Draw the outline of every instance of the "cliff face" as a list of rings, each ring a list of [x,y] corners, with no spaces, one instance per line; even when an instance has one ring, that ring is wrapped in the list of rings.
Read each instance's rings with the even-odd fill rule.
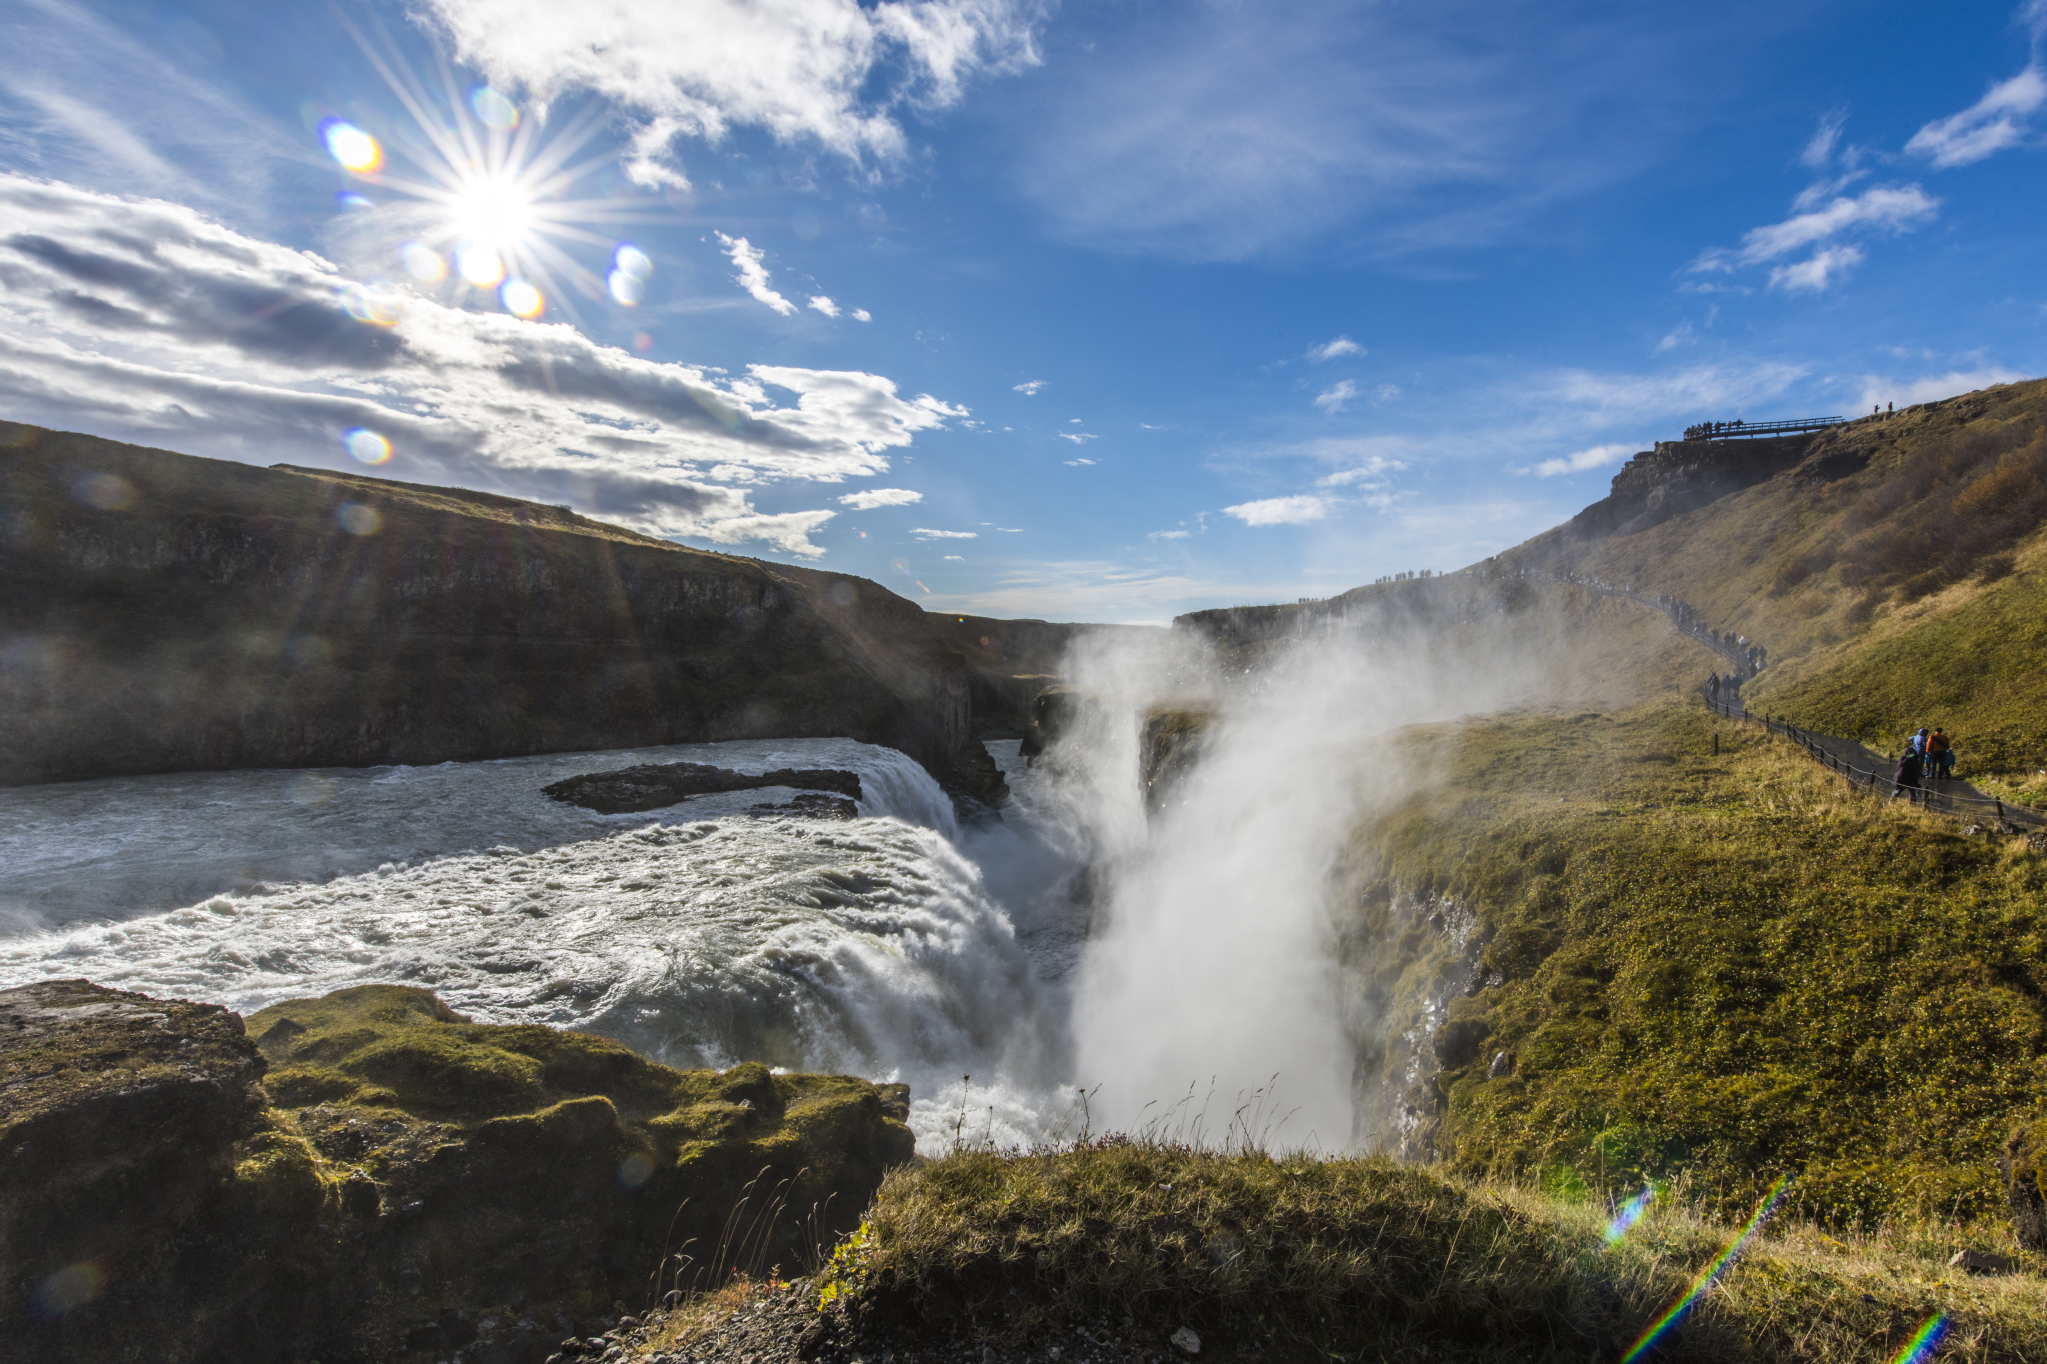
[[[1638,453],[1616,474],[1608,497],[1587,507],[1562,528],[1558,539],[1573,541],[1636,533],[1769,479],[1802,460],[1816,438],[1815,434],[1772,439],[1657,442],[1652,450]]]
[[[868,580],[697,551],[517,499],[290,468],[261,469],[0,422],[0,785],[189,769],[439,762],[552,751],[759,737],[849,736],[909,752],[954,792],[999,802],[1002,781],[975,740],[974,699],[999,704],[1011,675],[1054,667],[1068,627],[933,616]]]

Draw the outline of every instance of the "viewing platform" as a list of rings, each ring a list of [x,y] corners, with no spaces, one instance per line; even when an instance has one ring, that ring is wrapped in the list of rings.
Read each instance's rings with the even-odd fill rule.
[[[1740,420],[1729,422],[1704,422],[1686,428],[1683,439],[1689,441],[1743,439],[1802,434],[1821,430],[1847,421],[1843,416],[1820,418],[1789,419],[1763,422],[1747,422]]]

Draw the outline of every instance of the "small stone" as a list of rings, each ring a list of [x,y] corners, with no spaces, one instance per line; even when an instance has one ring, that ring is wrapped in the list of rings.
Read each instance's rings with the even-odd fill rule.
[[[1993,1253],[1964,1249],[1957,1252],[1948,1262],[1949,1267],[1962,1269],[1974,1273],[2007,1273],[2017,1268],[2017,1262],[2011,1258]]]
[[[1199,1355],[1201,1348],[1200,1336],[1191,1328],[1183,1325],[1169,1337],[1169,1343],[1189,1356]]]
[[[1062,1352],[1061,1347],[1053,1346],[1048,1351],[1048,1359],[1055,1361],[1061,1358]]]

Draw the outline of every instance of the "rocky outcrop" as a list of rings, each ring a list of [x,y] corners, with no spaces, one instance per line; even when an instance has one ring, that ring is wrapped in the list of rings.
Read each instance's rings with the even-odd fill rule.
[[[857,800],[863,794],[857,773],[836,769],[776,769],[756,776],[703,764],[681,762],[638,766],[569,778],[541,788],[549,798],[607,814],[650,810],[675,805],[693,796],[775,787],[783,787],[812,792],[832,792]]]
[[[1197,766],[1213,738],[1217,717],[1211,711],[1160,707],[1147,712],[1140,742],[1140,779],[1148,810],[1155,813],[1164,806]]]
[[[799,1267],[816,1237],[835,1237],[854,1225],[886,1170],[911,1158],[907,1090],[846,1077],[777,1075],[754,1063],[719,1072],[670,1070],[601,1038],[540,1027],[475,1025],[421,989],[374,985],[272,1007],[250,1017],[65,981],[0,994],[0,1294],[0,1357],[49,1361],[377,1360],[434,1357],[464,1346],[479,1360],[538,1361],[566,1334],[593,1334],[673,1288],[718,1281],[733,1268]]]
[[[2016,1124],[2008,1138],[1999,1163],[2006,1186],[2008,1202],[2019,1244],[2030,1250],[2047,1254],[2047,1116],[2037,1114]]]
[[[1557,531],[1556,538],[1565,543],[1636,533],[1767,480],[1799,463],[1817,438],[1817,433],[1802,436],[1740,440],[1657,442],[1652,450],[1635,454],[1614,477],[1609,496],[1584,509]]]
[[[283,466],[265,469],[0,422],[0,785],[148,772],[263,766],[359,766],[756,737],[848,736],[908,752],[954,793],[999,804],[1002,778],[976,740],[975,698],[1012,709],[994,722],[1019,726],[1016,675],[1052,672],[1072,627],[932,614],[865,579],[694,550],[519,499]]]

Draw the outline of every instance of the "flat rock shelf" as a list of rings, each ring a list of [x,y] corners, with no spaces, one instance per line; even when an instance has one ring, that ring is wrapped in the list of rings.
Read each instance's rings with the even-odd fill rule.
[[[692,796],[768,788],[790,788],[803,791],[830,792],[857,800],[863,795],[858,774],[842,769],[781,769],[752,775],[705,764],[678,762],[633,767],[569,778],[541,788],[549,798],[607,814],[646,811],[680,804]]]

